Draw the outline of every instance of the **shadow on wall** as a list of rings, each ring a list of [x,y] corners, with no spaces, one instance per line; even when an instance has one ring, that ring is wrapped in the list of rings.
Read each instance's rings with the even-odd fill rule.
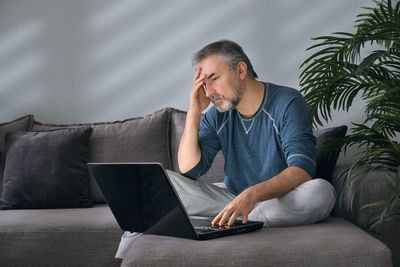
[[[241,44],[249,55],[261,79],[297,87],[299,73],[298,67],[307,55],[303,52],[311,43],[309,38],[324,33],[338,23],[333,23],[340,12],[340,17],[354,21],[353,13],[360,11],[358,6],[344,12],[349,5],[348,1],[311,1],[306,5],[301,1],[286,0],[277,2],[271,2],[254,0],[190,1],[129,0],[107,1],[87,0],[83,1],[39,0],[34,2],[26,0],[16,1],[7,0],[0,3],[0,122],[27,113],[33,113],[37,119],[48,122],[67,123],[113,120],[144,115],[166,106],[186,109],[192,80],[193,69],[191,65],[191,57],[194,52],[209,42],[224,38],[235,40]],[[327,21],[322,26],[318,21]]]

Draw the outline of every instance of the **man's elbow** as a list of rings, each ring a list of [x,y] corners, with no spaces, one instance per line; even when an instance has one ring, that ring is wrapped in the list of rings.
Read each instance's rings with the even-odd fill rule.
[[[178,160],[178,167],[180,172],[182,173],[186,173],[192,168],[190,168],[185,164],[181,164]]]
[[[182,173],[186,173],[193,169],[200,161],[200,157],[199,159],[189,160],[191,159],[178,159],[178,167],[180,172]]]
[[[307,171],[300,167],[295,166],[291,166],[290,168],[292,172],[294,178],[295,176],[296,178],[296,185],[294,186],[299,186],[299,185],[312,179],[312,177]]]
[[[305,180],[303,181],[306,182],[312,179],[312,176],[304,169],[300,167],[295,167],[300,174],[299,176],[303,178],[301,179]]]

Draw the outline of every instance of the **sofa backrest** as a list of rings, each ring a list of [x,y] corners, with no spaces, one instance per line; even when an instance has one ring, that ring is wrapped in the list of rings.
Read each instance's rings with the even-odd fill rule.
[[[143,117],[132,118],[121,121],[92,123],[76,124],[48,124],[35,121],[33,126],[33,130],[48,130],[57,128],[72,127],[91,126],[93,131],[89,141],[89,162],[144,162],[151,161],[159,162],[167,169],[179,172],[177,157],[178,147],[185,123],[186,117],[186,112],[172,108],[166,108]],[[346,132],[347,128],[343,126],[314,132],[317,138],[317,177],[325,178],[331,182],[331,172],[333,171],[338,155],[338,151],[331,151],[325,152],[321,149],[322,143],[336,137],[344,136]],[[209,171],[199,179],[209,182],[222,182],[224,177],[224,157],[220,151],[216,157]],[[105,202],[104,197],[93,178],[94,177],[90,177],[90,193],[92,200],[96,203],[101,203]],[[9,124],[15,125],[19,120],[5,124],[1,124],[5,132],[9,128]],[[3,150],[1,163],[4,162],[4,152]],[[29,130],[29,125],[22,129]],[[22,130],[18,128],[11,130]]]
[[[171,132],[171,156],[172,170],[178,172],[179,172],[179,169],[177,160],[177,156],[180,139],[182,135],[185,124],[186,118],[186,113],[187,112],[171,108],[171,128],[170,126]],[[207,173],[200,178],[201,180],[209,182],[222,182],[224,178],[224,159],[221,150],[216,156],[211,167]]]
[[[23,131],[30,130],[32,127],[34,120],[34,116],[30,114],[16,119],[8,122],[0,123],[0,193],[2,192],[3,178],[3,174],[5,166],[6,153],[6,149],[5,138],[6,133],[13,131]]]
[[[89,141],[89,162],[147,162],[145,161],[160,162],[166,169],[171,169],[169,137],[170,114],[169,109],[163,109],[143,117],[132,118],[121,121],[79,124],[47,124],[35,121],[33,130],[44,130],[67,127],[91,126],[93,131]],[[90,177],[90,196],[95,203],[105,203],[104,197],[93,177]]]

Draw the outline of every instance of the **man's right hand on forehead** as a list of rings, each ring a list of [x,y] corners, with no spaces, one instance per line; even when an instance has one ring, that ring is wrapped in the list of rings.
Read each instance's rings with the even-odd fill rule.
[[[189,110],[200,113],[205,109],[206,109],[210,102],[209,98],[207,98],[204,88],[205,83],[206,75],[202,73],[202,68],[198,66],[194,74],[193,79],[193,85],[191,93]]]

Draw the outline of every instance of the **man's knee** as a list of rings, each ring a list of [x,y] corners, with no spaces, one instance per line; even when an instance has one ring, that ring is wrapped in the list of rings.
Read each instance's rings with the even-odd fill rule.
[[[313,179],[299,186],[297,189],[301,190],[303,201],[302,205],[308,212],[310,216],[314,217],[314,221],[319,221],[324,219],[328,217],[335,204],[336,198],[336,193],[334,187],[327,181],[323,179]]]

